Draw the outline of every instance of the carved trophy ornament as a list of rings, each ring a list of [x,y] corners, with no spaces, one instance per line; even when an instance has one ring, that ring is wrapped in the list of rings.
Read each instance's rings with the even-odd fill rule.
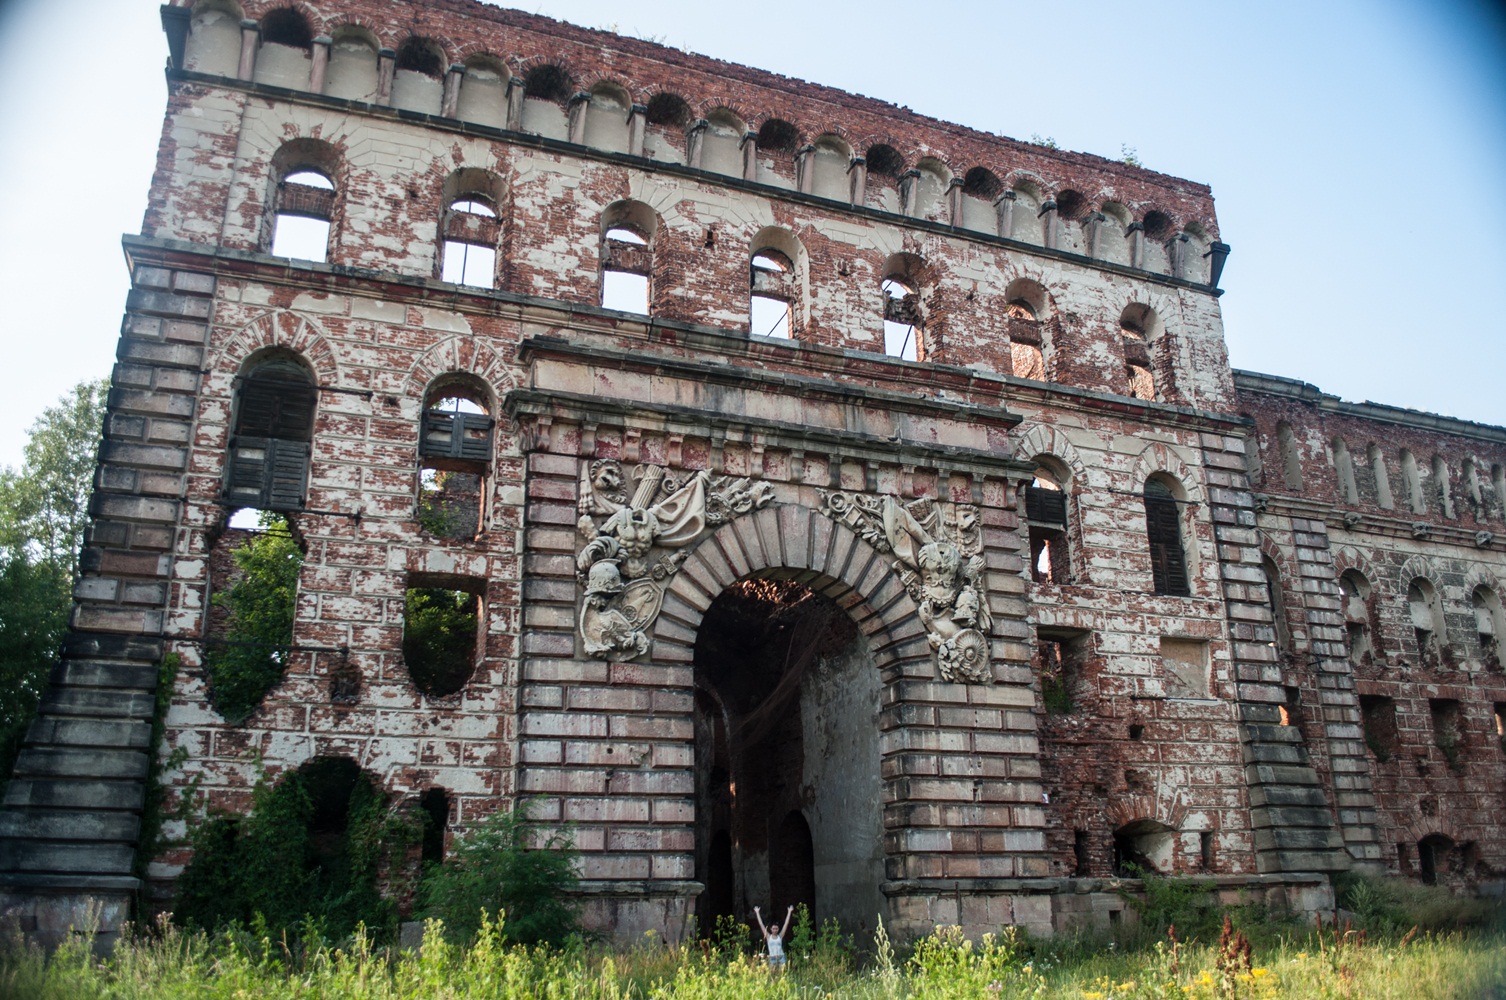
[[[715,477],[704,471],[677,478],[660,465],[637,465],[630,474],[634,485],[630,493],[621,465],[613,459],[594,460],[582,473],[578,529],[585,542],[577,558],[577,572],[585,588],[579,627],[586,655],[596,658],[626,660],[644,655],[649,647],[648,632],[662,605],[664,582],[677,570],[687,555],[681,550],[704,533],[738,515],[761,508],[773,499],[770,485],[745,478]]]
[[[946,682],[991,683],[989,632],[992,624],[984,584],[984,564],[977,508],[973,505],[921,499],[902,506],[892,497],[877,498],[860,494],[821,491],[823,513],[852,528],[879,551],[894,554],[893,568],[916,603],[936,659],[938,673]]]

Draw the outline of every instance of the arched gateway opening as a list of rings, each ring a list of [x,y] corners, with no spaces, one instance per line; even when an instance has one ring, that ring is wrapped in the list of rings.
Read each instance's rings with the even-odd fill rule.
[[[883,857],[878,713],[880,680],[868,642],[844,609],[824,594],[792,580],[753,577],[729,585],[706,610],[694,646],[696,774],[696,878],[707,887],[697,902],[698,925],[708,933],[722,915],[747,920],[756,904],[780,920],[787,906],[805,903],[818,921],[834,916],[851,930],[870,929],[882,905]]]

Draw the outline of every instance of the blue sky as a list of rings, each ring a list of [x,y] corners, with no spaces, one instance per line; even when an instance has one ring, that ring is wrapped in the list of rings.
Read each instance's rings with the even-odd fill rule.
[[[1479,2],[1400,0],[1235,3],[1200,2],[910,3],[819,4],[766,0],[757,5],[531,0],[526,9],[586,26],[603,27],[902,104],[922,113],[1013,137],[1050,136],[1065,148],[1115,156],[1132,146],[1146,166],[1212,185],[1223,239],[1234,247],[1223,281],[1226,337],[1235,366],[1302,378],[1346,399],[1369,399],[1498,424],[1506,423],[1500,388],[1506,369],[1506,230],[1495,202],[1506,189],[1506,21],[1497,7]],[[17,464],[29,422],[75,381],[110,371],[127,285],[118,237],[138,231],[161,123],[165,50],[155,0],[4,0],[0,10],[0,287],[7,358],[0,368],[0,464]]]

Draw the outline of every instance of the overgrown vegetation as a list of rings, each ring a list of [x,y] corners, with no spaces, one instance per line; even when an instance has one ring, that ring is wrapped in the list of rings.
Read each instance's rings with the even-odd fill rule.
[[[80,382],[54,406],[46,409],[30,429],[21,469],[0,470],[0,690],[6,693],[0,700],[0,788],[9,778],[20,743],[35,713],[66,630],[70,607],[73,569],[87,522],[95,459],[108,388],[107,380]]]
[[[460,690],[474,671],[478,621],[476,596],[465,592],[434,588],[414,588],[406,591],[403,648],[404,659],[415,685],[427,695],[446,695]]]
[[[240,930],[211,937],[163,925],[126,940],[103,962],[89,953],[87,939],[73,939],[48,962],[39,951],[12,946],[0,956],[0,995],[43,1000],[119,997],[153,1000],[180,997],[271,1000],[299,997],[423,1000],[462,997],[598,1000],[812,1000],[829,997],[868,1000],[988,1000],[1017,997],[1061,997],[1079,1000],[1229,1000],[1266,997],[1443,1000],[1497,996],[1506,988],[1506,941],[1496,935],[1433,934],[1381,937],[1344,929],[1307,930],[1258,944],[1230,925],[1212,943],[1190,944],[1167,938],[1143,948],[1086,947],[1078,938],[1031,944],[1011,930],[969,941],[955,928],[939,928],[905,956],[896,955],[881,925],[864,968],[848,962],[835,976],[818,969],[816,957],[792,953],[787,974],[771,977],[762,958],[735,944],[666,944],[650,934],[637,948],[615,952],[581,947],[559,950],[507,944],[507,923],[487,920],[468,945],[450,941],[439,923],[429,923],[421,947],[413,950],[380,949],[363,930],[338,943],[310,929],[301,939]]]
[[[528,945],[562,945],[578,935],[577,908],[569,894],[577,884],[574,847],[566,835],[556,832],[544,836],[528,826],[527,805],[522,804],[512,811],[497,811],[459,837],[449,858],[427,869],[419,893],[421,913],[442,922],[451,940],[466,942],[483,929],[484,921],[506,915],[505,922],[493,927],[500,941]]]
[[[212,602],[228,612],[228,628],[224,639],[206,644],[205,656],[211,704],[227,721],[236,726],[246,721],[281,678],[291,651],[297,582],[304,555],[285,516],[274,512],[261,512],[260,530],[232,553],[237,572],[230,586],[212,597]]]
[[[379,934],[390,934],[396,927],[397,912],[392,897],[402,892],[407,851],[422,835],[418,817],[390,810],[371,780],[346,758],[318,758],[274,783],[262,778],[253,791],[251,812],[245,817],[211,813],[192,833],[194,858],[176,882],[173,916],[183,926],[213,930],[236,926],[261,928],[276,937],[306,925],[337,938],[351,934],[360,923]]]

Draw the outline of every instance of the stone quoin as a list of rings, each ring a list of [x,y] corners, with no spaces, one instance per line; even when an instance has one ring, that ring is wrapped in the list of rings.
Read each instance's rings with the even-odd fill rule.
[[[253,785],[325,759],[352,761],[396,805],[422,802],[449,841],[485,815],[528,798],[536,820],[573,831],[587,924],[624,940],[651,929],[674,940],[725,915],[800,902],[854,930],[922,934],[936,923],[1049,932],[1117,923],[1140,873],[1213,876],[1221,890],[1298,911],[1332,910],[1332,875],[1355,868],[1490,893],[1506,888],[1503,581],[1506,577],[1506,429],[1326,395],[1309,384],[1229,368],[1217,288],[1227,255],[1207,187],[1133,165],[984,134],[874,100],[645,42],[468,1],[174,2],[161,9],[168,59],[166,117],[142,231],[124,238],[131,279],[68,638],[0,810],[0,907],[41,940],[55,940],[96,899],[106,932],[165,907],[190,855],[180,812],[247,811]],[[228,633],[223,606],[246,509],[283,512],[304,558],[282,676],[242,720],[215,709],[204,658]],[[474,653],[433,673],[403,655],[410,591],[450,592],[477,617]],[[154,753],[170,816],[153,857],[139,836]],[[169,692],[154,690],[166,655],[180,663]]]

